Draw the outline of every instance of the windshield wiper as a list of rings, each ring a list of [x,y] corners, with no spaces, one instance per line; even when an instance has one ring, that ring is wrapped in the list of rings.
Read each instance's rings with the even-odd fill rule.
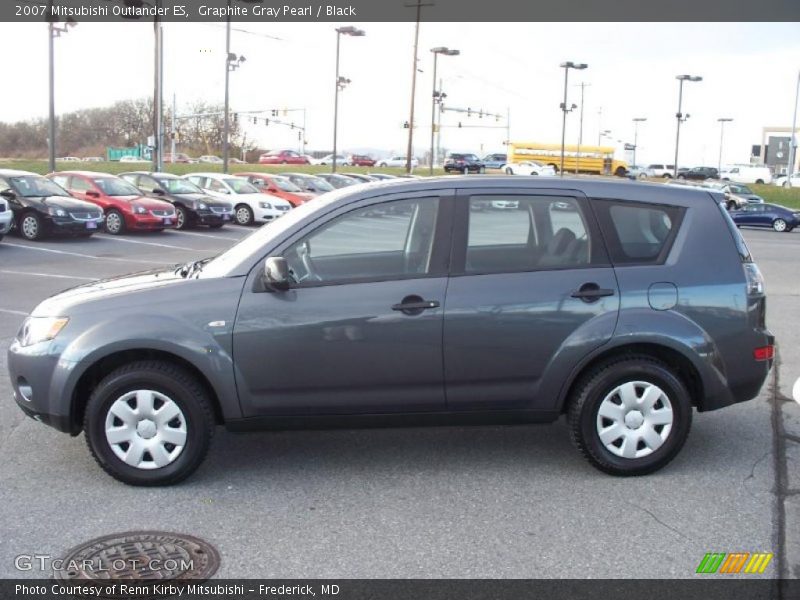
[[[178,266],[175,271],[176,274],[180,274],[183,278],[187,278],[201,271],[204,265],[212,259],[210,257],[190,262]]]

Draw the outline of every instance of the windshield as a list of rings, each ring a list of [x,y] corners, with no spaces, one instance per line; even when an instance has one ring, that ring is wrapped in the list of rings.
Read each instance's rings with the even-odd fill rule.
[[[57,184],[43,177],[37,176],[22,176],[18,177],[12,177],[8,179],[15,192],[23,197],[56,196],[61,196],[70,197],[69,193]]]
[[[141,192],[131,184],[121,179],[111,178],[98,178],[93,180],[103,193],[109,196],[140,196]]]
[[[246,180],[241,178],[230,178],[223,181],[237,194],[254,194],[259,193],[258,189],[256,188]]]
[[[752,190],[746,186],[740,185],[730,185],[730,189],[733,193],[740,194],[753,194]]]
[[[275,240],[281,238],[285,232],[305,220],[311,221],[315,212],[322,210],[343,196],[353,193],[344,188],[320,197],[313,202],[305,203],[293,209],[279,219],[268,224],[258,229],[224,252],[213,259],[203,267],[199,277],[223,277],[232,274],[239,265],[243,264],[247,266],[250,261],[261,257],[261,253]]]
[[[273,177],[272,181],[280,190],[288,192],[301,192],[302,190],[288,179],[280,177]]]
[[[190,181],[181,179],[164,178],[162,179],[157,179],[157,183],[168,193],[175,194],[203,194],[202,190]]]

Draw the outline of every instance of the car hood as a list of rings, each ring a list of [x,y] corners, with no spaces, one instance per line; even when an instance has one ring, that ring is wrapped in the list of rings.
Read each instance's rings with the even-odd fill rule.
[[[96,204],[90,202],[77,199],[70,196],[47,196],[45,197],[24,197],[22,201],[32,201],[45,206],[58,207],[68,210],[97,211],[98,208]]]
[[[120,197],[123,199],[130,201],[131,204],[137,206],[141,206],[149,210],[171,210],[172,206],[168,201],[142,196],[138,197]]]
[[[174,200],[180,200],[194,202],[203,202],[210,206],[219,207],[223,207],[230,208],[230,203],[202,193],[189,193],[187,194],[168,194],[164,197],[168,197]]]
[[[97,281],[71,288],[49,297],[34,309],[32,316],[69,316],[81,307],[116,296],[120,296],[157,288],[180,285],[195,280],[182,278],[177,265],[166,269],[162,268]]]

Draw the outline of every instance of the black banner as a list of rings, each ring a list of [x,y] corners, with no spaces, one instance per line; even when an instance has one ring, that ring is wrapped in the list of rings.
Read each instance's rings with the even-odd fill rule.
[[[104,598],[149,599],[164,598],[250,600],[270,598],[284,600],[533,600],[610,600],[614,599],[637,600],[787,600],[800,598],[800,580],[749,579],[745,577],[699,576],[695,579],[679,580],[381,580],[255,580],[164,581],[150,582],[138,580],[57,582],[52,580],[0,580],[0,599],[49,600],[71,598]]]
[[[800,21],[800,2],[796,0],[631,0],[494,0],[487,2],[480,0],[3,0],[0,4],[0,21],[41,21],[51,19],[85,21],[83,22],[158,20],[175,22],[209,22],[230,20],[244,22],[312,22],[319,21],[342,22],[400,22],[417,20],[418,4],[420,20],[430,22],[607,22],[638,21],[665,22],[687,21],[732,22],[756,21],[761,22]]]

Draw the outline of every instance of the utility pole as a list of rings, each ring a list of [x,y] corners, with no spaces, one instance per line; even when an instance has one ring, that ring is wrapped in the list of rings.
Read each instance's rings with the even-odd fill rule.
[[[435,157],[434,152],[434,139],[436,127],[436,110],[437,102],[440,106],[442,101],[441,92],[436,90],[437,75],[437,59],[440,54],[448,56],[456,56],[460,54],[460,50],[451,49],[444,47],[436,47],[431,50],[434,56],[433,69],[433,87],[432,98],[431,121],[430,157],[429,173],[432,177],[434,170]]]
[[[638,147],[638,127],[639,123],[647,121],[647,118],[641,117],[631,119],[634,121],[634,137],[633,160],[633,165],[638,166],[636,159],[636,154]]]
[[[787,184],[791,189],[792,183],[792,176],[794,172],[797,148],[796,133],[796,127],[798,107],[798,99],[800,99],[800,71],[798,71],[798,78],[797,82],[795,102],[789,146],[789,156],[787,166]]]
[[[569,61],[560,64],[561,68],[564,68],[564,97],[561,106],[563,114],[561,144],[561,153],[559,174],[562,178],[564,173],[565,151],[566,117],[568,112],[571,112],[576,106],[573,104],[571,108],[567,106],[568,78],[569,69],[584,70],[589,66],[584,63],[576,63]]]
[[[575,175],[579,174],[580,156],[580,151],[582,143],[583,130],[584,108],[584,95],[585,87],[592,85],[585,82],[580,82],[582,83],[578,84],[581,88],[580,115],[579,126],[579,135],[577,147],[577,154],[575,170]]]
[[[231,7],[230,0],[228,0],[228,11],[226,21],[226,38],[225,61],[224,106],[224,121],[223,144],[223,165],[222,169],[223,173],[228,173],[229,161],[229,145],[230,125],[229,104],[230,100],[229,96],[230,68],[231,23],[230,10]]]
[[[720,124],[720,142],[719,146],[718,167],[718,173],[722,171],[722,159],[723,149],[724,131],[724,127],[725,123],[733,121],[733,118],[718,118],[717,120]]]
[[[678,111],[676,114],[677,121],[675,150],[674,171],[673,175],[677,180],[679,166],[678,163],[679,151],[680,129],[682,122],[689,118],[688,114],[684,116],[682,113],[682,93],[684,81],[697,82],[702,81],[702,77],[689,75],[680,75],[675,78],[679,80],[679,94]]]
[[[418,49],[421,8],[424,6],[433,6],[433,2],[424,2],[421,0],[416,0],[416,3],[406,3],[405,6],[411,8],[416,8],[415,31],[413,54],[411,92],[409,123],[409,128],[406,161],[406,171],[409,175],[412,170],[413,139],[415,104],[416,78],[418,63]]]
[[[171,163],[175,164],[176,144],[176,137],[177,133],[176,126],[176,117],[177,113],[176,94],[173,92],[172,112],[171,127]]]

